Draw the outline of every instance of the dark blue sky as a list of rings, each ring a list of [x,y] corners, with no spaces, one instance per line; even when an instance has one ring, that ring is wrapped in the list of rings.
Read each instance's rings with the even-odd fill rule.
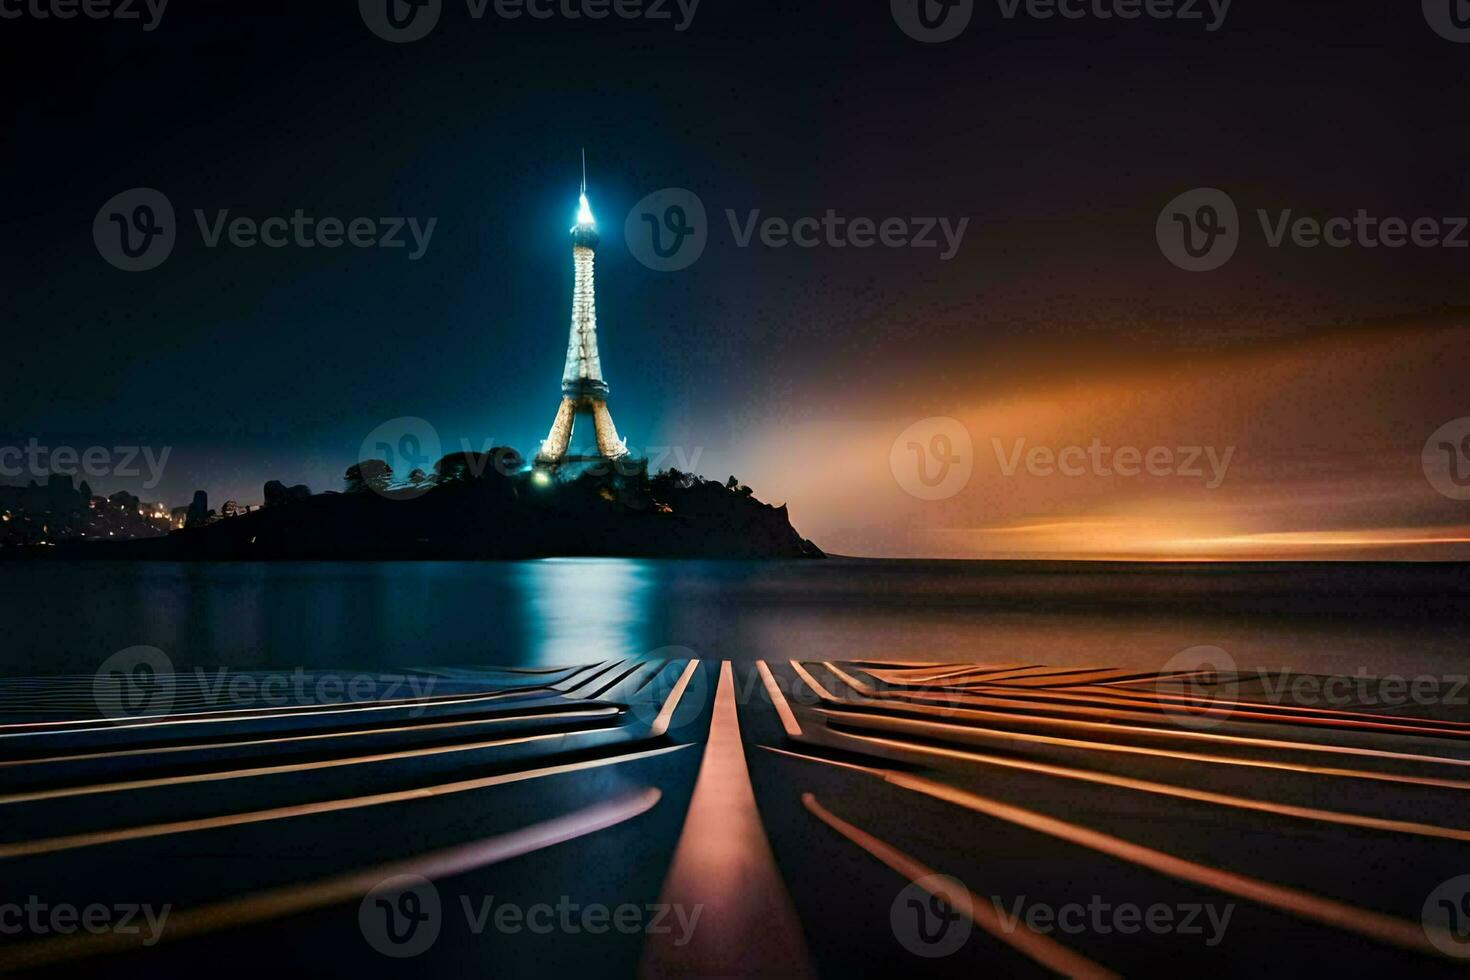
[[[329,487],[375,425],[403,415],[430,420],[447,449],[492,440],[531,450],[552,420],[566,340],[571,272],[568,239],[582,145],[604,241],[598,257],[599,321],[615,420],[634,446],[679,444],[714,476],[753,465],[754,433],[796,422],[932,414],[982,393],[1203,357],[1364,320],[1470,302],[1465,252],[1283,252],[1249,240],[1229,270],[1202,280],[1161,262],[1151,230],[1161,204],[1192,186],[1227,187],[1242,205],[1331,214],[1362,207],[1403,215],[1465,213],[1469,47],[1437,38],[1414,5],[1236,2],[1220,31],[1173,21],[1009,21],[983,2],[965,36],[945,44],[919,44],[898,31],[886,3],[702,1],[688,31],[655,21],[474,20],[453,0],[428,39],[394,46],[368,32],[353,1],[176,4],[151,33],[119,22],[0,20],[9,138],[3,224],[8,364],[0,421],[5,443],[173,445],[175,455],[158,495],[177,503],[195,486],[253,501],[269,476]],[[918,250],[737,248],[724,209],[746,214],[968,217],[965,245],[952,262]],[[439,219],[425,257],[410,263],[403,250],[204,248],[192,209],[236,215],[407,216]],[[169,260],[152,272],[125,274],[102,262],[90,236],[93,217],[110,196],[139,185],[163,190],[179,213],[180,238]],[[682,272],[654,273],[629,255],[621,223],[639,197],[670,185],[693,189],[710,209],[710,247]]]

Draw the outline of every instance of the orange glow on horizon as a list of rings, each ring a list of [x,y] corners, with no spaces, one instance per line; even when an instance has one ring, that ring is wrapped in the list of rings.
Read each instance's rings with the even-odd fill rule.
[[[1470,371],[1470,348],[1463,329],[1426,326],[1326,334],[1214,356],[1099,363],[1089,370],[1057,365],[1051,374],[1012,378],[978,399],[974,384],[948,393],[915,379],[863,391],[861,402],[832,401],[824,418],[772,419],[731,467],[771,500],[788,503],[796,529],[834,554],[859,556],[1176,561],[1283,560],[1470,560],[1470,510],[1431,487],[1422,464],[1425,442],[1440,425],[1470,413],[1459,386],[1424,381]],[[893,469],[892,447],[908,427],[931,417],[958,421],[971,442],[961,453],[970,474],[958,489],[937,499],[921,498],[904,487]],[[1171,454],[1177,471],[1113,468],[1108,454],[1125,448],[1144,457],[1152,449]],[[1026,462],[1033,449],[1052,459],[1048,469]],[[1105,448],[1101,461],[1087,453],[1095,444]],[[1194,467],[1182,463],[1193,448]],[[1072,465],[1062,473],[1062,452]]]

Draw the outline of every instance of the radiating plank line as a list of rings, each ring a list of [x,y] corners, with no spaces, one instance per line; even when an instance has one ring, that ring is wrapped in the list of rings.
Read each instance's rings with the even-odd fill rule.
[[[937,873],[914,858],[837,816],[823,806],[812,793],[806,792],[800,797],[805,808],[824,823],[902,876],[947,902],[951,909],[966,916],[987,933],[1041,965],[1063,976],[1085,980],[1105,980],[1119,975],[1020,922],[1008,929],[990,902],[966,887],[966,901],[960,901],[939,882],[936,888],[929,883]]]
[[[687,665],[670,693],[653,723],[651,733],[655,738],[667,733],[674,713],[700,663],[699,659],[691,659]]]
[[[758,660],[756,666],[768,695],[772,701],[785,733],[792,737],[801,737],[802,730],[769,668],[764,660]]]
[[[451,706],[525,696],[552,689],[543,684],[483,694],[457,694],[418,699],[401,699],[362,703],[346,702],[333,705],[287,705],[245,708],[193,713],[188,712],[141,716],[114,720],[100,718],[0,724],[0,739],[106,732],[130,729],[306,717],[331,716],[363,712]],[[89,725],[83,729],[59,726]]]
[[[312,711],[327,713],[334,711],[421,705],[431,706],[443,702],[455,703],[464,698],[497,698],[529,694],[552,689],[549,684],[534,684],[486,691],[456,691],[447,694],[320,703],[255,706],[198,711],[178,712],[174,711],[116,719],[96,715],[79,719],[0,724],[0,730],[82,725],[106,724],[101,730],[108,730],[132,723],[144,723],[176,718],[188,721],[210,720],[218,717],[233,718],[242,715],[258,715],[268,712],[289,712]],[[200,695],[185,693],[182,698],[195,698]]]
[[[568,665],[545,667],[529,667],[490,665],[480,665],[471,669],[478,671],[488,671],[519,674],[551,674],[582,669],[585,665],[572,664]],[[410,668],[416,671],[442,677],[450,680],[463,679],[439,670],[429,671],[424,668]]]
[[[992,684],[999,687],[1014,687],[1024,689],[1067,689],[1084,684],[1106,683],[1110,679],[1121,677],[1140,676],[1134,672],[1127,672],[1114,668],[1098,668],[1084,670],[1030,675],[1011,679],[994,680],[982,678],[959,686],[962,690],[981,684]]]
[[[659,899],[660,904],[706,909],[691,942],[679,947],[668,935],[649,935],[638,970],[641,977],[742,976],[804,977],[814,974],[801,927],[770,848],[751,787],[739,724],[731,663],[721,663],[709,733],[690,804]]]
[[[610,680],[588,691],[582,698],[587,699],[593,699],[600,698],[612,689],[642,668],[644,664],[640,662],[636,662],[629,667],[616,675]]]
[[[1033,668],[1040,665],[1013,664],[1009,665],[950,665],[951,669],[916,676],[904,675],[896,677],[890,676],[893,672],[870,670],[866,672],[886,682],[902,686],[932,686],[943,680],[953,684],[964,678],[1003,674],[1022,669]]]
[[[1203,864],[1033,811],[929,780],[892,770],[876,770],[887,783],[1071,843],[1174,878],[1257,903],[1294,916],[1361,935],[1372,940],[1438,958],[1446,958],[1429,934],[1450,944],[1449,933],[1439,927],[1425,925],[1351,905],[1305,891]],[[772,749],[808,761],[826,764],[825,758]]]
[[[1179,681],[1205,674],[1210,672],[1205,670],[1183,670],[1164,672],[1124,672],[1119,676],[1111,679],[1094,682],[1101,686],[1121,686],[1147,682],[1156,684],[1167,681]],[[1055,685],[1064,688],[1072,686],[1070,682],[1065,684]]]
[[[488,749],[619,731],[618,725],[593,728],[556,731],[538,734],[429,747],[280,765],[245,768],[35,790],[0,795],[0,806],[104,794],[323,770]]]
[[[1003,674],[1029,667],[1034,668],[1044,665],[1013,664],[1002,667],[991,665],[973,665],[960,670],[950,671],[925,678],[915,678],[900,676],[885,676],[895,672],[867,669],[866,673],[897,686],[921,686],[944,680],[950,682],[936,686],[962,688],[971,685],[971,677],[977,678],[976,683],[990,675]],[[1198,674],[1203,671],[1183,671],[1164,673],[1128,671],[1119,668],[1086,668],[1090,671],[1118,676],[1105,680],[1095,680],[1090,683],[1107,684],[1119,684],[1143,680],[1152,681],[1163,679],[1182,679]],[[1065,681],[1051,686],[1068,687],[1073,681]]]
[[[1304,820],[1388,832],[1470,842],[1470,830],[1417,822],[1365,816],[1350,813],[1279,803],[1112,774],[965,750],[922,745],[904,740],[843,732],[835,732],[842,737],[922,755],[952,759],[1174,798]]]
[[[1074,689],[1068,689],[1066,694],[1075,694],[1121,702],[1138,703],[1158,703],[1165,702],[1190,706],[1235,708],[1240,707],[1273,712],[1305,714],[1366,720],[1388,724],[1425,724],[1452,729],[1458,732],[1470,732],[1470,722],[1447,719],[1434,719],[1415,716],[1384,714],[1335,708],[1326,708],[1218,698],[1211,695],[1190,696],[1158,692],[1148,693],[1120,692],[1107,689],[1091,690],[1087,685]]]
[[[642,815],[656,805],[662,794],[657,788],[647,788],[509,832],[400,860],[303,883],[274,888],[194,907],[172,910],[159,939],[169,942],[260,923],[362,899],[386,880],[403,875],[414,875],[431,880],[452,877],[607,829]],[[0,947],[0,972],[33,969],[136,948],[147,938],[141,930],[133,935],[111,930],[99,933],[75,933],[24,944]]]
[[[929,699],[911,697],[871,699],[868,706],[876,710],[887,709],[948,718],[976,718],[991,721],[1026,724],[1036,727],[1063,727],[1092,731],[1136,734],[1167,739],[1201,741],[1251,748],[1266,748],[1315,753],[1377,758],[1406,762],[1465,767],[1470,767],[1470,760],[1389,750],[1210,732],[1168,725],[1153,727],[1125,723],[1116,720],[1104,722],[1085,720],[1097,717],[1116,718],[1108,712],[1088,712],[1081,718],[1075,717],[1079,710],[1056,706],[1051,709],[1065,717],[1056,717],[1034,714],[1038,707],[1033,703],[1002,699],[987,699],[985,703],[1008,708],[1008,711],[991,711],[938,704],[926,703]],[[841,699],[828,695],[824,699],[840,704],[849,705]],[[836,676],[852,681],[851,676],[837,671]],[[860,693],[861,688],[850,685]]]
[[[793,659],[788,662],[794,671],[803,681],[821,700],[829,702],[840,703],[841,699],[832,694],[815,680],[812,676],[798,661]]]
[[[1213,669],[1206,668],[1194,670],[1140,677],[1138,678],[1108,682],[1109,686],[1128,687],[1148,683],[1156,683],[1162,680],[1181,680],[1191,677],[1199,677],[1203,675],[1219,674],[1220,672]]]
[[[220,749],[306,742],[335,739],[485,726],[515,722],[583,718],[608,718],[621,714],[623,709],[613,706],[607,707],[492,716],[469,719],[406,725],[369,729],[362,729],[229,741],[201,742],[13,760],[0,760],[0,769],[194,751],[202,752]]]
[[[1019,683],[1023,681],[1040,680],[1052,680],[1056,678],[1098,673],[1099,668],[1061,668],[1045,665],[1038,666],[1019,668],[1013,671],[1000,673],[986,678],[986,683],[1002,684]]]
[[[974,735],[1001,741],[1022,742],[1107,753],[1136,755],[1208,764],[1253,768],[1328,777],[1339,777],[1462,791],[1470,790],[1470,781],[1365,770],[1337,768],[1259,759],[1214,755],[1090,740],[1079,739],[973,726],[817,708],[817,712],[846,726],[925,735],[940,738],[950,735]]]
[[[10,843],[0,844],[0,860],[51,853],[135,840],[246,825],[445,796],[524,781],[642,760],[682,750],[695,743],[686,743],[603,758],[506,773],[406,790],[329,800],[211,817],[151,824]]]
[[[571,696],[580,689],[585,687],[598,678],[616,670],[626,660],[620,659],[618,660],[605,662],[605,665],[595,670],[590,674],[574,683],[564,687],[565,682],[551,686],[563,691],[566,696]]]
[[[1265,704],[1254,705],[1238,701],[1210,701],[1202,704],[1171,709],[1177,714],[1222,721],[1257,722],[1280,725],[1393,734],[1418,735],[1456,739],[1470,739],[1470,729],[1414,717],[1362,714],[1363,721],[1352,716],[1359,713],[1340,712],[1334,709],[1297,709],[1293,706]],[[977,685],[960,691],[936,695],[960,703],[969,703],[977,698],[998,697],[1052,704],[1071,703],[1090,706],[1101,711],[1112,711],[1111,704],[1141,715],[1167,715],[1171,710],[1155,699],[1112,693],[1088,694],[1074,691],[1023,689],[1007,686]],[[894,696],[906,696],[900,692],[894,692]]]
[[[5,805],[160,787],[292,773],[485,749],[532,742],[618,731],[618,725],[576,730],[562,730],[529,736],[401,750],[393,752],[293,764],[239,769],[39,790],[0,795],[0,805]],[[669,696],[655,721],[653,735],[663,735],[698,661],[693,660]]]
[[[555,689],[560,690],[565,690],[564,685],[571,684],[578,675],[586,673],[590,671],[595,671],[609,663],[607,660],[601,660],[583,666],[574,671],[566,677],[551,686]]]

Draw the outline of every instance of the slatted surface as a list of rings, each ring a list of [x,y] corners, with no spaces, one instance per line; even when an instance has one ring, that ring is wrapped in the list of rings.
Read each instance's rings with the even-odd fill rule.
[[[834,975],[1225,975],[1306,972],[1460,974],[1466,961],[1442,953],[1420,916],[1437,884],[1470,870],[1470,720],[1451,706],[1392,708],[1372,685],[1355,685],[1358,703],[1327,706],[1285,700],[1276,678],[1018,663],[828,661],[795,659],[747,662],[606,660],[531,671],[496,668],[403,672],[424,683],[360,697],[220,699],[194,680],[176,683],[166,711],[95,700],[83,678],[12,679],[0,687],[0,864],[8,896],[42,895],[54,903],[147,902],[172,906],[166,942],[142,949],[139,936],[0,936],[0,969],[35,968],[48,975],[193,976],[205,962],[214,974],[259,976],[287,956],[317,972],[394,976],[403,964],[370,948],[356,910],[378,884],[396,874],[432,878],[446,906],[443,935],[411,967],[425,973],[667,975],[688,963],[715,974],[755,962]],[[527,903],[596,897],[610,906],[669,898],[721,911],[685,946],[642,935],[508,935],[468,931],[455,903],[494,895]],[[1217,933],[1110,929],[1105,918],[1071,931],[1032,929],[1015,914],[1092,903],[1225,915]],[[965,905],[966,940],[942,958],[918,958],[903,918],[920,907],[907,888],[917,879],[944,901]],[[733,887],[759,867],[760,889]]]
[[[1040,664],[890,664],[795,660],[757,664],[748,684],[768,714],[748,713],[762,734],[756,782],[771,826],[808,824],[792,834],[772,833],[778,856],[820,847],[845,895],[867,882],[871,900],[839,899],[857,924],[894,935],[886,921],[896,896],[918,869],[953,874],[985,908],[963,950],[938,961],[943,969],[1076,974],[1283,971],[1308,962],[1329,968],[1458,972],[1465,962],[1433,945],[1420,916],[1423,904],[1438,883],[1470,870],[1470,722],[1449,712],[1385,707],[1373,684],[1355,684],[1366,704],[1327,707],[1286,701],[1280,678],[1186,672],[1158,675],[1108,668],[1052,667]],[[995,922],[994,910],[1100,901],[1110,903],[1230,906],[1232,918],[1216,946],[1183,934],[1034,931]],[[835,944],[825,947],[827,962],[866,970],[886,951],[870,944],[866,962]],[[797,907],[809,915],[819,889],[796,887]],[[903,951],[888,961],[895,968],[914,959]]]
[[[191,675],[155,678],[174,692],[167,710],[145,705],[134,715],[105,700],[91,703],[90,680],[64,677],[6,684],[7,711],[0,723],[0,860],[9,871],[4,896],[35,894],[80,906],[110,900],[171,905],[170,945],[180,951],[161,961],[135,935],[24,935],[0,941],[0,969],[47,966],[63,971],[82,961],[103,971],[169,965],[186,974],[197,956],[236,947],[244,930],[285,919],[294,928],[311,909],[352,905],[394,869],[467,872],[610,828],[635,827],[665,794],[649,783],[650,765],[693,745],[677,732],[705,706],[676,696],[694,661],[609,661],[542,670],[494,669],[416,673],[417,686],[361,685],[376,697],[301,698],[297,693],[248,699],[215,697]],[[621,955],[632,965],[641,945],[635,936]],[[673,782],[685,794],[693,772]],[[646,891],[656,895],[657,861]],[[377,954],[363,946],[369,968]],[[312,676],[307,692],[323,690]]]

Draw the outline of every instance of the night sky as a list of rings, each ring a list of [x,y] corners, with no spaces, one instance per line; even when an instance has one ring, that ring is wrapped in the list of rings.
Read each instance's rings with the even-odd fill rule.
[[[1470,557],[1470,503],[1435,492],[1419,461],[1431,432],[1470,413],[1470,248],[1270,247],[1254,212],[1449,219],[1470,214],[1470,47],[1438,36],[1417,3],[1235,0],[1216,31],[1203,20],[1008,18],[989,0],[955,41],[926,45],[904,35],[886,2],[700,2],[686,30],[673,0],[667,20],[472,19],[463,0],[450,0],[426,39],[395,45],[372,34],[353,2],[174,3],[152,32],[122,20],[0,19],[7,136],[3,247],[7,333],[0,445],[173,447],[160,486],[110,476],[90,482],[178,505],[201,487],[212,501],[258,502],[267,478],[333,490],[373,429],[400,416],[427,419],[445,451],[506,443],[533,452],[555,413],[571,302],[570,228],[585,146],[591,202],[603,236],[597,264],[599,330],[614,419],[631,446],[721,480],[735,472],[764,500],[789,503],[796,528],[832,551],[877,555]],[[1003,475],[991,443],[1235,447],[1230,471],[1217,488],[1183,477]],[[208,215],[437,218],[427,249],[206,247],[192,212]],[[725,210],[762,216],[969,219],[956,255],[937,249],[738,246]],[[1224,189],[1241,210],[1240,248],[1223,269],[1191,274],[1164,259],[1154,222],[1170,199],[1197,186]],[[103,202],[135,186],[162,190],[177,211],[178,243],[153,271],[124,273],[100,257],[91,229]],[[622,227],[636,201],[667,186],[691,189],[708,209],[708,248],[688,269],[655,272],[631,254]],[[907,494],[890,469],[890,449],[904,427],[936,415],[959,419],[974,438],[973,476],[961,491],[933,502]]]

